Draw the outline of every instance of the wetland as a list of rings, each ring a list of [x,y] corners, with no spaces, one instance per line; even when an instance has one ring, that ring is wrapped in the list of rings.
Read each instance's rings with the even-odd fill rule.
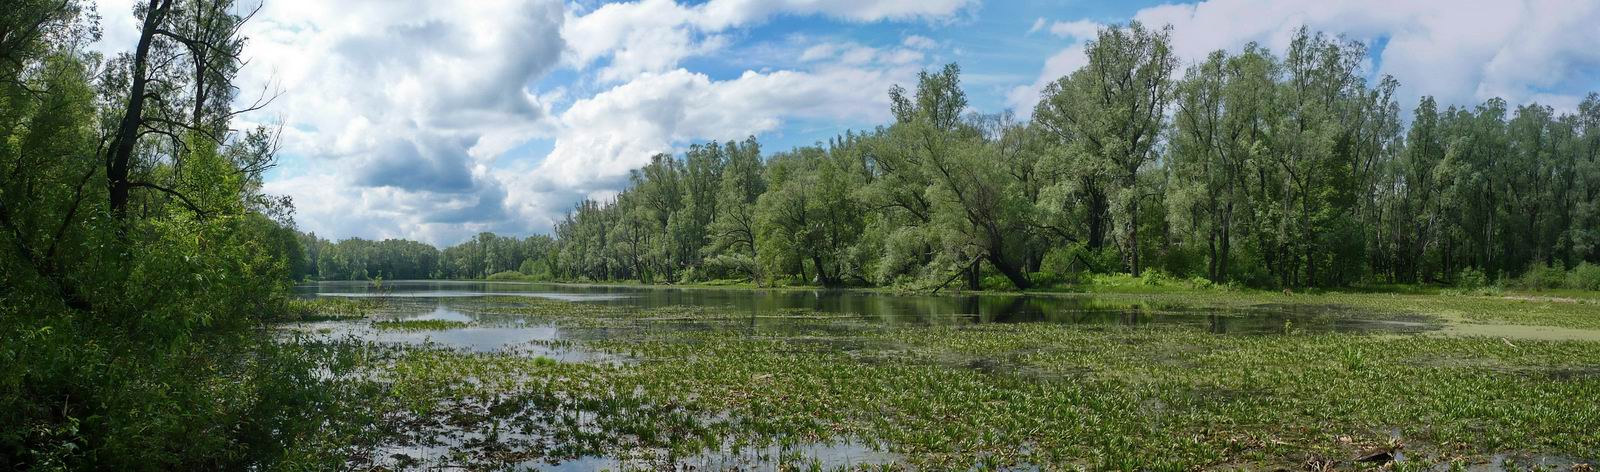
[[[280,342],[319,349],[342,361],[327,371],[379,392],[354,405],[379,431],[348,451],[352,467],[396,469],[639,470],[947,470],[1384,468],[1502,470],[1582,470],[1600,448],[1600,350],[1588,327],[1600,307],[1578,301],[1459,295],[1281,295],[1259,292],[1170,294],[916,295],[834,290],[770,290],[422,281],[326,282],[296,288],[305,303],[334,315],[278,326]]]

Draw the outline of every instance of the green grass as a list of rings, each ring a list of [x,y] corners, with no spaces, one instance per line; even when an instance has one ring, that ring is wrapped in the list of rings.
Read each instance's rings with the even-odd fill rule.
[[[432,348],[397,348],[367,357],[391,395],[374,404],[411,442],[471,432],[486,440],[454,446],[458,460],[491,467],[531,460],[561,460],[587,456],[620,456],[629,467],[661,468],[700,454],[726,454],[774,444],[861,442],[901,455],[905,466],[926,469],[1018,467],[1169,470],[1203,468],[1300,468],[1315,461],[1349,462],[1363,448],[1401,443],[1412,465],[1466,463],[1505,453],[1585,458],[1600,449],[1600,401],[1599,342],[1510,340],[1493,337],[1346,334],[1227,336],[1176,325],[1133,328],[1039,323],[919,327],[876,325],[848,316],[786,311],[758,320],[705,308],[634,309],[506,297],[482,301],[500,310],[559,325],[578,336],[577,348],[604,351],[630,361],[619,363],[563,363],[540,357],[468,353]],[[1199,304],[1343,303],[1398,311],[1441,312],[1460,320],[1589,326],[1592,304],[1523,302],[1499,298],[1328,293],[1316,295],[1229,294],[1185,299]],[[808,458],[788,456],[774,460],[801,468]]]

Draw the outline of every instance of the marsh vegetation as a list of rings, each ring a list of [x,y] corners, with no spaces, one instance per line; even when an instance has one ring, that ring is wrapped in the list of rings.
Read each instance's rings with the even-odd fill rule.
[[[351,459],[374,466],[555,467],[657,470],[665,467],[907,470],[960,468],[1131,469],[1359,467],[1557,469],[1583,464],[1600,445],[1600,406],[1587,400],[1600,392],[1598,338],[1555,340],[1521,338],[1516,327],[1543,327],[1593,335],[1600,305],[1571,301],[1535,301],[1498,296],[1420,295],[1143,294],[1072,296],[907,297],[890,294],[404,282],[395,293],[449,291],[453,296],[410,298],[385,309],[385,319],[433,319],[445,311],[479,326],[521,327],[539,332],[537,338],[509,341],[502,337],[381,340],[348,333],[297,338],[296,343],[332,349],[363,359],[346,373],[386,393],[361,404],[388,431]],[[1498,335],[1455,336],[1453,326],[1511,327]],[[325,284],[301,289],[348,296],[353,284]],[[1055,316],[1033,317],[1018,299],[1041,303]],[[1355,461],[1376,449],[1402,460]],[[851,312],[877,302],[875,314]],[[1219,321],[1248,329],[1216,330]]]

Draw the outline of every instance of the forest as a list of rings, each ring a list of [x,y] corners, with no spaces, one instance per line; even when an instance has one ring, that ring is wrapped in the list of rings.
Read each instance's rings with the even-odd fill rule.
[[[1020,289],[1068,283],[1099,272],[1159,276],[1265,288],[1322,287],[1361,284],[1483,284],[1520,277],[1533,285],[1562,285],[1564,270],[1580,271],[1587,286],[1599,283],[1600,221],[1600,96],[1592,94],[1573,111],[1493,99],[1474,106],[1442,106],[1426,95],[1403,117],[1392,77],[1366,78],[1364,44],[1301,29],[1282,58],[1255,44],[1236,52],[1219,51],[1183,69],[1173,55],[1170,31],[1133,24],[1103,30],[1087,47],[1088,65],[1048,86],[1030,117],[969,111],[957,64],[922,73],[914,89],[890,89],[893,123],[766,156],[755,139],[691,145],[681,156],[659,154],[631,174],[630,184],[612,199],[582,201],[547,235],[521,240],[486,234],[441,251],[413,242],[349,240],[332,244],[302,235],[310,263],[301,274],[329,278],[401,277],[478,278],[508,270],[545,280],[686,283],[735,279],[767,285],[938,287],[959,279],[970,288]]]

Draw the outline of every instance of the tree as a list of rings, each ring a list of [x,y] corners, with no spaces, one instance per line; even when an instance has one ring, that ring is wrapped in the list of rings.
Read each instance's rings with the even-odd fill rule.
[[[1119,230],[1125,268],[1135,275],[1140,274],[1138,205],[1145,196],[1138,188],[1139,171],[1154,158],[1166,106],[1171,97],[1171,74],[1177,63],[1171,49],[1170,28],[1152,32],[1136,21],[1124,26],[1103,29],[1087,46],[1088,64],[1081,69],[1047,86],[1033,118],[1064,146],[1065,156],[1057,156],[1057,166],[1071,169],[1079,178],[1080,192],[1087,193],[1091,220],[1099,221],[1107,199],[1118,209],[1112,220],[1120,221]],[[1090,242],[1096,248],[1104,228],[1091,221]]]
[[[915,95],[907,98],[899,87],[891,90],[892,109],[898,122],[889,128],[884,137],[891,147],[903,149],[908,157],[897,161],[916,167],[904,166],[892,172],[919,172],[928,184],[920,201],[926,203],[927,220],[943,229],[945,235],[958,234],[962,236],[947,242],[947,248],[954,253],[961,269],[975,271],[979,259],[987,261],[1020,289],[1032,286],[1023,270],[1026,239],[1016,237],[1027,232],[1026,218],[1013,199],[1019,188],[1005,185],[1005,162],[1016,159],[1016,149],[1002,146],[987,146],[986,137],[975,123],[962,122],[958,114],[966,108],[965,92],[960,88],[960,70],[954,63],[935,73],[921,72]],[[992,139],[1002,143],[1007,125],[1002,123],[993,128]],[[918,179],[902,179],[912,183]]]
[[[731,141],[726,144],[725,153],[727,160],[717,187],[715,216],[709,226],[710,244],[704,252],[731,270],[738,271],[753,279],[759,280],[761,276],[758,269],[757,236],[755,206],[760,195],[766,191],[766,184],[763,178],[764,168],[758,143],[753,136],[746,139],[742,145]]]

